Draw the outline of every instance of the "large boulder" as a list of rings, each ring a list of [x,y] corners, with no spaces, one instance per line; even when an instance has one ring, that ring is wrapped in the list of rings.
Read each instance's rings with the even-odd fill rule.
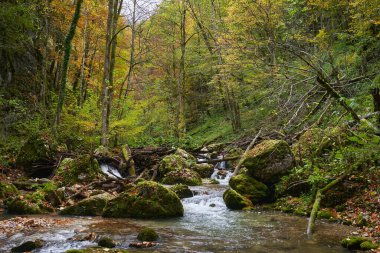
[[[17,214],[21,215],[28,214],[41,214],[48,213],[53,211],[54,210],[41,200],[33,199],[27,196],[18,196],[16,197],[7,199],[5,202],[6,209],[8,214]]]
[[[192,155],[186,151],[182,149],[178,148],[175,153],[175,154],[180,156],[186,160],[191,161],[195,163],[196,162],[196,158]]]
[[[247,198],[243,196],[234,190],[233,189],[229,189],[223,193],[223,199],[227,207],[232,210],[239,210],[252,208],[253,206],[252,202]]]
[[[55,158],[57,147],[55,140],[51,136],[46,134],[47,135],[34,135],[29,138],[23,145],[20,150],[17,156],[16,161],[17,166],[22,167],[29,173],[34,173],[37,167],[33,165],[40,164],[50,164]]]
[[[242,195],[250,199],[253,203],[257,203],[263,201],[268,195],[268,187],[264,184],[245,174],[239,174],[237,175],[232,177],[229,182],[230,187]]]
[[[60,211],[60,214],[65,215],[90,216],[98,216],[102,215],[104,207],[106,206],[107,202],[113,198],[112,194],[107,193],[103,193],[103,194],[96,195],[80,201],[79,202]]]
[[[198,173],[189,169],[181,169],[183,170],[178,170],[172,171],[168,173],[162,178],[161,182],[164,184],[172,185],[177,184],[184,184],[190,186],[195,186],[202,185],[202,180]]]
[[[181,202],[177,195],[174,192],[155,182],[149,181],[143,181],[125,191],[115,198],[109,201],[106,206],[103,213],[103,217],[126,218],[162,218],[183,216],[183,207]]]
[[[165,156],[162,160],[159,167],[158,173],[160,177],[164,176],[168,173],[172,171],[180,170],[184,169],[188,169],[193,165],[193,161],[188,161],[184,158],[181,156],[176,154],[172,154],[172,155]]]
[[[61,163],[54,178],[55,181],[59,181],[64,185],[68,185],[73,184],[79,182],[83,183],[84,182],[90,182],[98,178],[104,177],[104,175],[100,168],[98,163],[96,159],[95,159],[89,155],[83,155],[74,159],[68,158],[64,159]]]
[[[248,169],[248,174],[258,180],[268,185],[272,185],[280,181],[281,177],[289,173],[290,169],[294,167],[294,156],[287,142],[280,140],[265,140],[246,153],[244,159],[243,165]]]

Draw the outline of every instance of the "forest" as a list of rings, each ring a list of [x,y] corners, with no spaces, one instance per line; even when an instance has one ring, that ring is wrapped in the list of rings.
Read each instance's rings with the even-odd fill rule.
[[[357,251],[380,252],[380,0],[0,0],[0,252],[206,252],[348,252]]]

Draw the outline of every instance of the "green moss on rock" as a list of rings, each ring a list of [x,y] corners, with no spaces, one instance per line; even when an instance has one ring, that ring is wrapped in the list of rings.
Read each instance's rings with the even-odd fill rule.
[[[215,179],[211,179],[210,181],[210,185],[211,184],[217,185],[221,183],[219,181]]]
[[[72,206],[66,208],[60,211],[61,216],[62,215],[67,215],[88,216],[98,216],[102,215],[104,207],[106,206],[107,202],[113,198],[112,194],[107,193],[103,193],[103,194],[96,195],[80,201]]]
[[[18,194],[19,192],[16,187],[12,184],[3,182],[0,182],[0,199],[6,199],[6,198],[14,196]]]
[[[211,164],[201,163],[203,164],[195,164],[197,165],[193,166],[193,170],[197,172],[202,178],[210,178],[212,175],[214,171],[214,166]]]
[[[234,190],[232,189],[227,189],[229,190],[225,191],[223,195],[223,199],[226,205],[229,209],[236,210],[240,210],[250,208],[254,207],[253,206],[252,202],[247,198],[243,196]]]
[[[74,159],[67,158],[62,161],[60,165],[54,178],[55,181],[58,181],[65,185],[72,184],[79,182],[89,182],[95,180],[95,179],[103,176],[103,174],[96,159],[92,158],[91,155],[84,155],[78,157]]]
[[[150,228],[145,228],[141,231],[140,231],[137,237],[137,239],[141,241],[145,241],[150,242],[157,241],[159,237],[155,230]]]
[[[161,177],[163,177],[168,173],[172,171],[180,170],[190,168],[193,163],[194,162],[187,162],[186,159],[179,155],[173,154],[171,155],[165,156],[162,160],[160,164],[159,170],[158,170],[160,178]]]
[[[370,241],[364,241],[366,242],[362,242],[360,245],[360,249],[364,251],[372,250],[373,249],[377,249],[379,246],[376,244]]]
[[[332,211],[326,210],[322,210],[317,213],[317,217],[320,219],[329,219],[333,216],[331,212]]]
[[[149,181],[145,181],[139,183],[135,186],[127,190],[108,202],[105,208],[103,215],[104,217],[125,218],[162,218],[183,216],[183,207],[181,202],[177,195],[174,192],[155,182]]]
[[[191,186],[195,186],[202,185],[202,180],[199,174],[196,172],[189,169],[181,169],[183,170],[178,170],[172,171],[166,174],[161,181],[164,184],[172,185],[177,184],[183,184]]]
[[[342,246],[351,250],[360,250],[361,248],[361,246],[360,245],[365,242],[370,241],[366,238],[360,237],[349,237],[342,240],[341,243]]]
[[[170,188],[170,189],[177,194],[177,195],[180,199],[193,197],[193,193],[187,185],[179,184],[177,184]]]
[[[254,203],[256,203],[264,200],[268,195],[268,187],[264,184],[247,175],[243,174],[239,174],[239,175],[234,176],[230,179],[229,183],[230,187],[242,195],[248,198]]]
[[[7,199],[5,203],[6,207],[7,213],[12,214],[21,214],[19,215],[28,214],[39,214],[48,213],[48,211],[47,210],[43,210],[38,204],[25,199],[21,199],[18,197],[15,198]]]
[[[116,244],[114,240],[108,237],[103,237],[99,239],[98,244],[100,247],[111,248],[115,248],[116,246]]]
[[[294,157],[290,148],[286,141],[278,140],[265,140],[246,153],[243,164],[247,169],[249,175],[266,184],[274,184],[280,181],[281,177],[289,173],[290,169],[294,166]]]

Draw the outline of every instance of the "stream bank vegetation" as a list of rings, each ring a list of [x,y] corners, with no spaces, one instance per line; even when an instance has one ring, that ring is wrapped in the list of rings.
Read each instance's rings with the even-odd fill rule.
[[[348,1],[260,0],[256,1],[200,0],[83,0],[67,1],[5,0],[0,3],[0,197],[5,212],[16,214],[43,214],[57,212],[67,215],[101,215],[108,217],[158,218],[182,216],[184,211],[179,197],[194,196],[186,186],[202,185],[213,174],[216,163],[227,162],[230,169],[216,167],[218,178],[234,172],[224,197],[227,206],[233,209],[269,208],[309,217],[307,233],[311,237],[321,219],[357,226],[356,237],[343,240],[342,245],[350,249],[375,250],[380,242],[380,71],[380,25],[378,0],[356,0]],[[171,191],[160,184],[175,185]]]

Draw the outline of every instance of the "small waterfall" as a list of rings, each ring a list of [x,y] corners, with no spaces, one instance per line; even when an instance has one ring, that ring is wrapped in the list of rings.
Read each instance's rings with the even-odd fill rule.
[[[229,181],[233,174],[232,172],[228,170],[227,162],[225,161],[221,161],[216,164],[214,168],[214,172],[211,177],[211,179],[216,179],[222,185],[228,185]],[[218,159],[223,159],[223,156],[218,156]]]
[[[118,170],[118,169],[111,165],[109,164],[104,163],[100,164],[100,167],[102,171],[110,177],[113,178],[123,178],[119,171]]]

